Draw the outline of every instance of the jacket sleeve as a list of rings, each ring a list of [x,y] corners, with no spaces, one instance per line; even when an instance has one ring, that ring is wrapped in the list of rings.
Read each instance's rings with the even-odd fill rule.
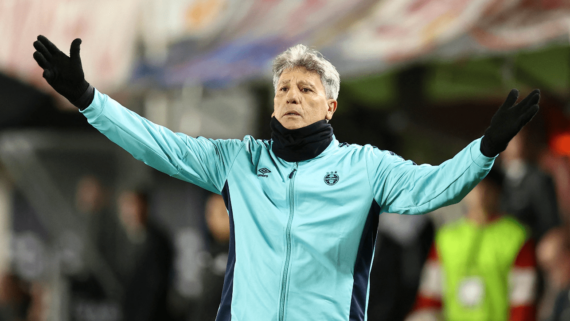
[[[366,154],[368,175],[373,194],[376,201],[380,206],[383,212],[406,214],[421,214],[433,211],[441,207],[457,203],[467,194],[487,175],[494,163],[494,157],[486,157],[480,151],[480,138],[470,144],[451,159],[438,166],[425,165],[417,165],[411,161],[406,161],[399,156],[389,151],[383,151],[371,146]]]
[[[223,188],[228,173],[237,155],[245,144],[239,140],[214,140],[201,137],[194,138],[181,133],[175,133],[166,128],[153,123],[124,107],[106,95],[95,90],[94,100],[90,106],[82,111],[89,123],[112,141],[127,151],[137,159],[154,168],[171,176],[194,184],[208,190],[219,194]]]

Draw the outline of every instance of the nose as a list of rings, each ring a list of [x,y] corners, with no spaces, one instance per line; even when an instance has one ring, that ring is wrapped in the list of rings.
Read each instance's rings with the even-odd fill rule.
[[[293,87],[287,93],[286,100],[288,105],[289,104],[298,104],[299,102],[299,94],[298,89]]]

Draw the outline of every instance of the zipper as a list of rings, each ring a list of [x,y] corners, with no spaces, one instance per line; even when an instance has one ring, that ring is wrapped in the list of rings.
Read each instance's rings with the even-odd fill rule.
[[[279,321],[284,321],[285,304],[286,296],[286,291],[288,280],[288,273],[290,261],[291,249],[291,227],[294,214],[294,179],[297,169],[298,164],[296,162],[294,170],[289,174],[290,183],[289,184],[290,213],[286,230],[286,258],[282,280],[282,284],[281,288],[279,316]]]

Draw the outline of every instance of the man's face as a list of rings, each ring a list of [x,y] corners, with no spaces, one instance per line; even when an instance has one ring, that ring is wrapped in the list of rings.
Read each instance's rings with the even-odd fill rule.
[[[505,151],[503,151],[500,155],[503,161],[507,162],[507,164],[515,160],[523,159],[524,155],[524,139],[523,134],[519,133],[510,141]]]
[[[333,99],[327,99],[324,87],[321,81],[320,77],[317,73],[308,71],[303,67],[285,70],[280,76],[274,100],[274,111],[273,116],[286,128],[291,130],[304,127],[324,119],[331,119],[337,107],[337,101]]]
[[[105,205],[104,194],[104,190],[101,184],[95,177],[91,176],[84,176],[79,182],[77,186],[76,195],[76,205],[78,210],[85,213],[95,213],[101,209]]]
[[[118,200],[118,206],[120,218],[121,222],[129,229],[137,229],[143,226],[146,222],[146,210],[144,205],[140,198],[134,193],[126,191],[121,194]]]

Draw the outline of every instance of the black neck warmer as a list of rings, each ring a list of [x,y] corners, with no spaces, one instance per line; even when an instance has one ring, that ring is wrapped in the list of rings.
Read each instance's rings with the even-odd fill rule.
[[[296,162],[303,161],[314,158],[323,152],[330,144],[332,140],[333,132],[332,126],[324,120],[318,121],[305,127],[293,130],[285,129],[275,117],[272,117],[270,125],[272,130],[272,138],[273,142],[272,147],[273,152],[279,157],[289,162]]]

